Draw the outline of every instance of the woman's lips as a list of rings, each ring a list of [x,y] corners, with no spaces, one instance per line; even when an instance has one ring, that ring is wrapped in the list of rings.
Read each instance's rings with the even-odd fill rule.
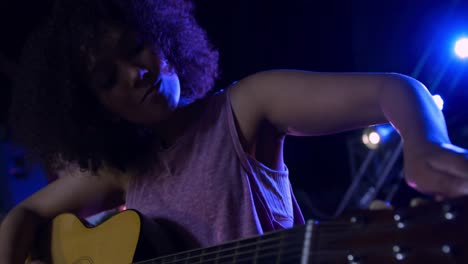
[[[149,88],[145,93],[140,102],[141,103],[143,103],[148,97],[151,94],[155,91],[159,91],[159,89],[161,85],[162,79],[160,78],[158,78],[157,82],[153,83],[155,84]]]

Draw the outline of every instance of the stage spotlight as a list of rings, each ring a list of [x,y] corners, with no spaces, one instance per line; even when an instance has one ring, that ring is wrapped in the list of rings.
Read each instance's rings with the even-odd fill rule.
[[[441,96],[437,94],[438,95],[434,95],[433,97],[433,101],[434,100],[436,104],[439,109],[439,110],[443,110],[444,104],[444,102]]]
[[[362,139],[363,144],[364,144],[370,149],[377,149],[381,144],[386,142],[390,137],[391,133],[395,130],[392,126],[388,124],[383,124],[385,125],[379,125],[366,128],[363,132]]]
[[[465,59],[468,58],[468,38],[462,38],[456,42],[455,47],[455,52],[461,59]]]
[[[374,131],[369,134],[369,143],[375,145],[379,144],[381,139],[380,134]]]

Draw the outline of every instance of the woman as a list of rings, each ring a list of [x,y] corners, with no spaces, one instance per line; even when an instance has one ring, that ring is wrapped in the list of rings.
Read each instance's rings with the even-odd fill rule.
[[[35,234],[42,224],[63,212],[91,213],[90,209],[100,210],[126,203],[127,208],[133,208],[153,218],[169,222],[183,234],[191,247],[206,246],[304,223],[303,217],[291,190],[287,168],[283,162],[283,142],[286,136],[316,136],[390,121],[403,136],[407,183],[425,193],[449,198],[468,193],[466,150],[453,146],[448,137],[444,119],[424,85],[416,80],[400,74],[334,73],[315,73],[302,71],[280,70],[257,73],[247,77],[218,93],[209,93],[217,74],[217,54],[190,13],[191,4],[183,0],[127,1],[122,0],[74,1],[58,3],[48,24],[31,39],[26,49],[11,112],[11,123],[18,140],[27,146],[33,158],[39,158],[50,172],[57,175],[58,179],[24,201],[8,214],[0,229],[0,263],[23,263]]]

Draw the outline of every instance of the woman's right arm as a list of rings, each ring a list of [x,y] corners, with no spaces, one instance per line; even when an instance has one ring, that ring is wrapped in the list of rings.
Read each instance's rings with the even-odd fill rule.
[[[96,204],[101,204],[117,196],[123,197],[123,188],[121,176],[117,176],[109,173],[99,173],[99,175],[92,175],[81,173],[77,170],[75,170],[80,173],[68,173],[45,187],[25,200],[10,211],[2,222],[0,228],[0,264],[9,263],[19,263],[23,264],[32,248],[35,235],[43,225],[47,223],[59,214],[67,212],[78,213],[83,209]]]

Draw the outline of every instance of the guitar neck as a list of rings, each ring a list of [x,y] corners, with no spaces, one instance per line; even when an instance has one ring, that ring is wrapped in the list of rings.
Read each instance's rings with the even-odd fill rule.
[[[468,196],[463,198],[406,209],[372,211],[362,210],[348,214],[334,220],[319,222],[311,220],[305,225],[205,248],[192,250],[138,262],[142,264],[183,263],[277,263],[382,263],[441,263],[468,263],[468,230],[466,226],[468,219]],[[127,210],[112,217],[97,227],[88,228],[73,214],[63,214],[54,219],[50,235],[51,243],[52,263],[130,263],[135,260],[146,259],[151,256],[160,256],[166,252],[174,252],[150,243],[149,254],[145,255],[148,245],[144,245],[147,237],[142,234],[149,234],[148,237],[157,236],[158,232],[144,232],[146,224],[153,222],[144,218],[135,211]],[[109,242],[102,243],[103,233]],[[170,246],[171,237],[165,237],[168,241],[166,246]]]
[[[187,251],[179,253],[140,262],[137,264],[187,263],[284,263],[308,263],[308,258],[311,246],[312,233],[314,224],[312,220],[305,225],[286,230],[276,231],[267,234],[246,239],[238,240],[215,246]]]
[[[398,263],[404,260],[407,263],[468,263],[468,230],[466,226],[468,219],[468,196],[446,202],[393,211],[388,210],[372,211],[361,210],[356,212],[352,212],[332,221],[319,222],[311,220],[305,225],[286,230],[273,232],[260,236],[228,243],[212,247],[184,252],[139,263],[292,263],[360,263],[362,259],[367,263]]]

